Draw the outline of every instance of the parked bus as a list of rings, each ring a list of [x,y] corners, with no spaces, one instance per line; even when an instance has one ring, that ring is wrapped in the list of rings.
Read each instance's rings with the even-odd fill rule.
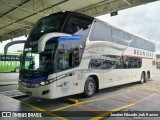
[[[20,66],[20,54],[16,53],[10,53],[6,55],[5,55],[1,53],[0,56],[0,72],[19,72]]]
[[[139,81],[141,83],[148,82],[146,81],[154,77],[156,65],[155,60],[155,44],[150,41],[132,34],[124,31],[109,24],[101,21],[95,18],[90,17],[79,13],[71,12],[60,12],[44,17],[38,21],[31,31],[27,40],[25,44],[24,49],[21,68],[19,78],[19,90],[24,93],[32,96],[50,99],[57,98],[70,95],[82,93],[87,97],[91,97],[100,89]],[[30,67],[25,67],[26,61],[26,56],[32,56],[35,55],[35,61],[30,61]]]

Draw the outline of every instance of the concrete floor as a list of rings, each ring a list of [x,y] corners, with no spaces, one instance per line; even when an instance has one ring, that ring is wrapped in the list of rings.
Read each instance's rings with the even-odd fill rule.
[[[18,79],[19,73],[0,73],[0,85],[5,84],[18,84]]]
[[[160,100],[159,102],[160,96],[160,78],[160,70],[157,70],[157,74],[155,80],[151,81],[146,82],[148,83],[140,84],[134,83],[126,85],[110,88],[109,88],[102,90],[94,96],[90,98],[85,98],[81,95],[77,95],[56,99],[52,100],[48,100],[44,99],[28,97],[12,98],[5,96],[1,94],[0,97],[0,111],[40,111],[46,115],[47,117],[48,115],[47,120],[50,119],[61,119],[66,120],[64,119],[78,120],[76,119],[85,120],[89,120],[87,119],[95,120],[99,119],[120,120],[131,120],[135,119],[154,120],[159,120],[160,118],[160,117],[112,117],[108,117],[109,114],[110,116],[111,111],[123,111],[123,110],[131,112],[131,113],[135,111],[159,111],[159,116],[160,116]],[[76,101],[77,101],[77,103],[73,104],[66,102],[67,98],[71,98]],[[20,120],[25,118],[18,118],[14,117],[13,120]],[[45,119],[45,117],[41,118],[39,119]],[[31,119],[36,119],[34,118],[28,118]],[[46,114],[46,111],[50,111],[48,112]],[[5,119],[7,118],[2,118]]]

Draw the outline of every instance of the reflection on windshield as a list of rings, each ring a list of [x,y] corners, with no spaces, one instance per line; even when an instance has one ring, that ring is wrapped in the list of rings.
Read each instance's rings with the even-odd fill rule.
[[[32,48],[27,48],[25,49],[24,58],[22,63],[23,65],[22,69],[28,70],[30,71],[43,72],[52,71],[53,69],[53,58],[55,57],[53,57],[55,53],[55,44],[57,44],[53,41],[49,41],[49,43],[46,43],[46,44],[44,52],[39,53],[38,54],[37,49],[36,47]]]
[[[35,40],[39,39],[39,37],[46,33],[58,31],[58,28],[62,18],[62,15],[64,14],[60,13],[59,14],[55,14],[51,16],[46,17],[38,21],[38,22],[34,27],[32,30],[32,31],[29,37],[30,40]]]
[[[29,55],[30,57],[30,61],[29,62],[25,62],[25,69],[28,70],[39,71],[40,72],[45,71],[51,69],[52,64],[51,61],[51,56],[43,53],[42,54],[34,53],[26,53],[26,59]]]

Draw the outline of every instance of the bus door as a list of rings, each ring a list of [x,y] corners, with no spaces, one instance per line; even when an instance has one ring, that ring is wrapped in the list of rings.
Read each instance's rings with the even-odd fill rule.
[[[57,72],[56,74],[57,78],[56,87],[57,97],[66,96],[71,94],[75,94],[80,92],[80,84],[78,80],[77,79],[74,62],[73,60],[74,54],[74,50],[72,49],[73,50],[65,49],[59,49],[57,52]]]

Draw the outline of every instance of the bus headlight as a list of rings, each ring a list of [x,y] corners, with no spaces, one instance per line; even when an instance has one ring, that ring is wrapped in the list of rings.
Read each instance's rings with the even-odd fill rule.
[[[41,81],[39,84],[43,86],[51,83],[54,82],[54,79],[50,79],[52,80]]]
[[[45,85],[45,81],[41,81],[40,84],[40,85],[44,86]]]

